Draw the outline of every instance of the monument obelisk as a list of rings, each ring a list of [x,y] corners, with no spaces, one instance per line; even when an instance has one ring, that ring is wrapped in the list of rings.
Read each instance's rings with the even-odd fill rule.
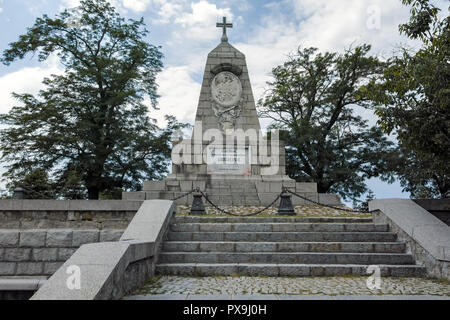
[[[172,172],[164,181],[144,181],[143,192],[131,192],[122,194],[124,199],[146,200],[151,199],[173,199],[197,187],[208,194],[209,199],[218,205],[258,206],[270,204],[281,191],[283,187],[290,189],[316,201],[320,201],[316,183],[299,183],[285,175],[285,144],[274,135],[268,140],[262,135],[245,56],[228,42],[227,29],[233,26],[224,19],[216,26],[222,28],[221,43],[208,54],[205,68],[192,137],[191,139],[173,139]],[[177,201],[180,204],[190,204],[192,198],[183,198]],[[340,204],[339,199],[329,197],[327,203]],[[299,199],[293,199],[294,204],[305,203]]]

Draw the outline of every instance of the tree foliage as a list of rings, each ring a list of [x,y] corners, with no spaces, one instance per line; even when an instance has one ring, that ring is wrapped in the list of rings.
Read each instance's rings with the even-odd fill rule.
[[[369,202],[376,199],[374,192],[371,190],[370,189],[367,193],[365,200],[354,200],[353,203],[353,208],[357,210],[364,211],[369,211]]]
[[[373,83],[367,87],[371,98],[379,104],[376,113],[380,118],[379,124],[388,133],[395,133],[398,138],[403,160],[395,170],[398,174],[405,191],[410,191],[413,197],[450,197],[450,86],[450,17],[439,21],[438,14],[439,10],[431,5],[428,0],[412,1],[403,0],[404,4],[412,5],[410,22],[400,26],[400,31],[414,39],[421,39],[425,45],[418,51],[412,54],[409,50],[403,49],[400,55],[390,59],[381,82]]]
[[[7,186],[10,190],[12,194],[17,187],[23,188],[27,199],[39,199],[46,198],[50,199],[54,197],[53,188],[52,184],[47,173],[43,170],[39,168],[33,169],[35,170],[30,171],[19,181],[13,181],[7,184]]]
[[[367,122],[355,113],[354,107],[369,108],[374,105],[367,97],[365,84],[373,79],[377,79],[382,73],[384,64],[376,58],[367,56],[371,46],[363,45],[340,55],[336,53],[318,53],[315,48],[300,49],[283,64],[273,69],[273,81],[268,83],[270,88],[259,102],[261,116],[273,119],[273,126],[287,131],[282,135],[286,142],[287,166],[287,174],[298,181],[317,181],[319,192],[332,192],[341,194],[345,198],[356,199],[368,190],[364,180],[373,177],[378,177],[391,181],[390,164],[396,161],[397,153],[392,142],[388,141],[379,128],[368,126]]]
[[[13,94],[22,104],[13,107],[9,113],[0,117],[1,123],[6,126],[0,133],[0,147],[2,151],[2,158],[9,166],[6,176],[12,180],[20,180],[21,176],[38,168],[51,174],[55,186],[61,195],[71,198],[85,197],[87,191],[89,199],[98,199],[99,193],[114,194],[123,189],[139,189],[143,179],[158,179],[166,172],[170,151],[169,138],[172,130],[181,125],[172,117],[168,118],[168,127],[163,130],[157,127],[156,122],[148,117],[147,101],[156,108],[157,92],[156,76],[162,67],[162,55],[159,48],[144,41],[148,33],[142,20],[124,20],[106,0],[82,0],[78,12],[65,10],[53,18],[44,15],[36,20],[32,26],[3,52],[1,61],[7,65],[29,53],[37,53],[41,62],[56,53],[65,69],[63,75],[54,75],[44,80],[45,88],[36,96],[29,94]]]

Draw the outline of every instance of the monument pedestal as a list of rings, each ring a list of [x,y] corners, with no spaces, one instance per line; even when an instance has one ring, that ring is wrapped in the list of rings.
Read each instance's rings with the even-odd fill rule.
[[[178,174],[172,174],[162,181],[145,181],[142,192],[129,192],[123,193],[123,199],[130,200],[173,199],[186,193],[197,187],[208,195],[209,199],[215,204],[221,206],[233,205],[236,206],[267,206],[279,195],[283,186],[307,198],[320,203],[330,205],[341,205],[340,199],[337,195],[329,194],[321,194],[317,193],[317,183],[298,183],[286,176],[268,176],[254,175],[245,177],[233,175],[200,175],[192,174],[188,175]],[[194,197],[191,195],[177,200],[178,205],[191,205]],[[293,205],[314,205],[310,202],[293,196],[292,201]],[[278,206],[279,200],[273,205]],[[205,206],[210,206],[206,202]]]

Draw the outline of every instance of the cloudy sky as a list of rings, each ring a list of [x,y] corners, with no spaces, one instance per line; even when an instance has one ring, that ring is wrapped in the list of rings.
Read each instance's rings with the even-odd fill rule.
[[[110,0],[124,17],[137,19],[143,17],[150,31],[148,41],[161,47],[164,54],[164,69],[158,77],[160,99],[159,103],[160,111],[151,113],[153,118],[162,119],[164,114],[173,114],[181,121],[193,123],[207,53],[220,42],[221,30],[215,27],[215,23],[221,21],[221,16],[226,16],[235,26],[228,32],[230,43],[246,55],[255,98],[260,97],[270,77],[271,69],[285,60],[287,55],[299,46],[306,47],[312,46],[324,50],[341,52],[351,45],[371,43],[373,54],[388,57],[400,45],[408,45],[414,48],[417,44],[398,34],[398,25],[408,20],[409,8],[403,6],[400,0],[284,0],[280,1],[258,0]],[[45,77],[62,71],[57,59],[52,57],[42,63],[30,55],[8,66],[0,65],[0,113],[6,113],[15,102],[11,97],[11,92],[24,93],[36,93],[41,87],[41,81]],[[2,51],[31,25],[35,19],[45,13],[51,16],[63,9],[78,6],[78,0],[0,0],[0,50]],[[406,197],[398,183],[388,185],[373,178],[369,184],[378,198],[393,197]],[[448,0],[435,0],[434,4],[445,10]],[[368,111],[362,114],[374,124],[377,119]]]

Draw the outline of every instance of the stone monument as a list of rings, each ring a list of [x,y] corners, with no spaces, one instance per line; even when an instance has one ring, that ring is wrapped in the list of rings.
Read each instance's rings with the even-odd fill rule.
[[[283,141],[279,140],[276,132],[272,133],[269,139],[262,133],[256,109],[245,56],[228,42],[227,28],[232,28],[232,24],[227,22],[224,16],[223,22],[216,25],[223,30],[220,44],[208,54],[196,115],[194,128],[191,139],[173,138],[172,172],[164,181],[144,181],[143,192],[125,192],[122,199],[136,200],[163,199],[173,199],[197,187],[208,194],[209,199],[218,205],[263,206],[270,204],[282,190],[284,186],[312,200],[335,205],[340,204],[339,198],[334,195],[317,194],[317,183],[299,183],[285,175],[285,149]],[[192,196],[178,200],[179,204],[191,204]],[[294,196],[293,204],[310,204]]]

